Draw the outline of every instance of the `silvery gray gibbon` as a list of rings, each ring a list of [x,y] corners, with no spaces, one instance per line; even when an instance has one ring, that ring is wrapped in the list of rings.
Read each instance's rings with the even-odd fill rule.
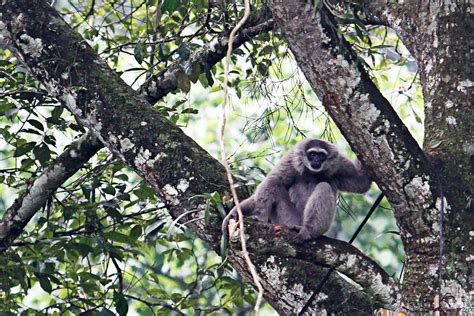
[[[282,224],[299,231],[294,241],[300,243],[309,239],[319,237],[328,231],[335,215],[336,209],[336,199],[338,191],[343,191],[363,193],[369,189],[371,181],[364,168],[358,160],[354,162],[339,153],[335,145],[326,141],[317,139],[308,139],[300,142],[281,159],[259,186],[252,196],[241,202],[241,207],[244,214],[261,221],[276,224]],[[235,206],[225,218],[222,226],[223,232],[227,235],[227,227],[230,219],[236,217],[236,211]]]

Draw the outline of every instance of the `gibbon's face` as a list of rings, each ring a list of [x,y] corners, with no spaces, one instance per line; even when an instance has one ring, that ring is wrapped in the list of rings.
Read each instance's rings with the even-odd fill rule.
[[[318,172],[323,170],[324,168],[325,161],[327,160],[328,154],[326,150],[322,148],[316,147],[312,147],[306,150],[306,157],[307,163],[306,165],[308,169],[314,172]]]

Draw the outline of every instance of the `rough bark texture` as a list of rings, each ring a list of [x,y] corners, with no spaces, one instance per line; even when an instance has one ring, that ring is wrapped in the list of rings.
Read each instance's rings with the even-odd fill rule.
[[[381,16],[384,23],[393,27],[399,32],[419,61],[427,109],[425,146],[429,154],[435,158],[435,162],[430,163],[389,104],[371,81],[346,43],[334,31],[334,21],[325,9],[316,14],[301,1],[290,3],[283,1],[272,1],[272,9],[275,20],[282,30],[299,65],[327,110],[363,162],[368,166],[373,178],[385,193],[393,207],[405,249],[406,257],[406,271],[404,281],[404,301],[414,310],[432,310],[433,297],[439,285],[439,238],[440,196],[442,190],[447,200],[444,226],[446,233],[445,263],[441,278],[442,295],[450,297],[450,306],[444,307],[456,311],[467,308],[469,301],[468,293],[472,290],[472,273],[468,266],[473,257],[472,241],[473,213],[469,210],[473,186],[472,177],[473,111],[470,102],[472,83],[469,79],[467,67],[461,69],[463,61],[469,56],[468,34],[472,33],[468,25],[467,2],[446,3],[434,1],[408,2],[402,5],[381,1],[367,3],[367,9],[372,9],[375,17]],[[454,55],[457,59],[452,68],[449,61]],[[441,191],[438,178],[440,172],[443,186]]]
[[[227,190],[227,183],[222,166],[179,129],[164,118],[130,88],[123,83],[79,36],[72,31],[53,9],[41,0],[33,9],[29,1],[11,1],[2,2],[0,26],[1,39],[29,69],[31,73],[49,89],[52,95],[64,101],[65,105],[76,117],[79,122],[91,130],[109,149],[120,157],[153,185],[166,202],[172,215],[176,217],[190,210],[204,210],[207,202],[196,196],[206,192],[218,191],[223,196]],[[370,286],[363,292],[335,274],[325,290],[321,293],[314,311],[342,311],[346,313],[370,313],[374,307],[384,305],[393,306],[397,299],[397,290],[389,276],[351,246],[346,244],[327,245],[333,251],[322,252],[315,263],[316,257],[304,255],[304,251],[325,247],[325,243],[321,241],[292,250],[293,254],[277,259],[268,252],[253,255],[268,287],[266,297],[281,313],[294,313],[299,310],[314,287],[323,275],[317,265],[319,261],[328,266],[335,266],[342,272],[355,277],[365,272],[363,267],[371,267],[368,273],[378,281],[376,288]],[[195,221],[189,226],[204,240],[217,249],[220,238],[220,219],[217,212],[212,212],[208,227],[201,221]],[[234,250],[233,262],[238,271],[247,276],[247,269],[238,250]],[[360,265],[339,264],[347,253],[353,253],[354,261],[361,261]],[[268,229],[255,225],[249,232],[256,229],[259,236],[268,236]],[[254,237],[256,249],[267,243],[264,238]],[[203,215],[197,212],[182,220],[189,220]],[[282,254],[287,247],[276,248],[271,251]]]
[[[368,11],[395,29],[418,62],[425,103],[425,126],[424,149],[432,159],[442,183],[442,188],[447,200],[445,223],[445,265],[442,283],[442,291],[453,312],[464,312],[472,305],[469,296],[473,289],[472,265],[474,250],[473,234],[474,220],[474,206],[472,202],[474,183],[474,108],[472,104],[473,89],[472,74],[472,35],[474,31],[472,21],[472,4],[468,1],[430,1],[410,2],[400,5],[389,4],[388,1],[377,1],[381,3],[367,2]],[[420,267],[414,265],[406,271],[415,277],[405,285],[407,293],[419,290],[417,283],[420,278],[424,278],[422,269],[418,275],[415,271]]]

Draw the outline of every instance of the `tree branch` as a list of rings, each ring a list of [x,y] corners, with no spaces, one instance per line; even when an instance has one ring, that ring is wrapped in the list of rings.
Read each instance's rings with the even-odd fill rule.
[[[142,87],[142,93],[150,104],[154,104],[165,95],[178,88],[178,74],[183,73],[189,77],[194,75],[193,70],[198,68],[200,73],[208,71],[217,63],[224,58],[228,45],[228,32],[225,31],[217,36],[215,39],[196,52],[187,60],[178,60],[160,72],[150,80],[146,82],[144,87]],[[259,34],[273,30],[273,20],[270,16],[268,10],[261,10],[251,14],[248,20],[243,27],[236,35],[233,44],[233,49],[236,49],[253,37]]]
[[[89,134],[70,145],[68,150],[59,157],[35,182],[31,190],[36,190],[35,184],[40,182],[42,187],[47,188],[35,203],[29,205],[27,210],[21,210],[26,216],[17,217],[18,208],[25,204],[24,199],[29,197],[26,193],[17,198],[14,203],[5,213],[0,223],[0,249],[8,247],[18,236],[31,218],[44,204],[55,190],[77,171],[103,146],[96,138]],[[169,78],[176,78],[183,68],[180,62],[175,62],[164,70],[144,87],[142,93],[149,102],[155,103],[162,99],[165,95],[177,88],[177,81]],[[238,34],[234,46],[234,50],[259,33],[266,32],[272,29],[273,23],[268,11],[262,10],[252,14],[249,20]],[[193,63],[207,64],[210,69],[217,64],[225,55],[227,44],[225,40],[227,32],[217,35],[217,39],[196,52],[191,59]],[[50,176],[51,170],[63,170],[54,177]],[[71,150],[77,152],[77,159],[70,159]],[[62,163],[67,159],[67,164]],[[206,70],[202,66],[201,71]],[[8,35],[6,29],[4,34]],[[156,91],[150,88],[155,87]],[[16,91],[11,93],[20,93]]]
[[[74,174],[103,146],[92,133],[87,133],[73,143],[47,168],[44,171],[14,202],[11,207],[7,209],[3,217],[0,222],[0,251],[8,247],[13,242],[36,212],[44,205],[58,187]]]
[[[355,247],[346,242],[325,237],[321,237],[313,241],[307,242],[302,245],[294,245],[289,243],[295,236],[296,233],[285,227],[277,227],[279,233],[275,234],[275,225],[267,230],[268,224],[254,221],[246,224],[246,231],[250,237],[249,240],[266,240],[265,244],[255,243],[249,243],[249,247],[254,253],[270,255],[276,255],[283,258],[293,258],[320,266],[332,268],[348,277],[361,286],[363,290],[383,306],[395,308],[399,305],[401,296],[398,285],[378,264]]]

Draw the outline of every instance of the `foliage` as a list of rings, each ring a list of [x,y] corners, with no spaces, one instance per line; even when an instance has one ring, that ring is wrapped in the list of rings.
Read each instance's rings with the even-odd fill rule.
[[[41,212],[34,217],[25,231],[0,258],[0,304],[2,312],[14,314],[21,310],[39,310],[44,313],[116,313],[123,315],[132,310],[140,314],[232,313],[249,310],[254,300],[253,291],[221,258],[181,225],[174,222],[153,190],[116,157],[102,150],[53,195]],[[254,189],[282,153],[303,137],[325,137],[348,149],[334,125],[325,113],[300,72],[278,32],[259,34],[234,52],[231,80],[233,112],[230,117],[227,143],[236,175],[242,184]],[[57,1],[56,6],[68,21],[132,87],[139,88],[176,60],[188,60],[190,55],[232,24],[240,13],[240,7],[231,1],[225,8],[206,1],[84,1]],[[58,100],[50,99],[46,90],[31,78],[9,51],[1,50],[0,75],[0,183],[0,216],[14,200],[63,150],[68,143],[84,132]],[[392,99],[415,135],[420,135],[421,119],[418,106],[422,103],[415,70],[406,50],[389,30],[382,28],[361,29],[357,24],[349,24],[339,30],[348,38],[371,69],[371,73],[382,90],[399,95]],[[217,136],[218,106],[221,101],[222,64],[210,69],[197,69],[200,75],[184,69],[179,79],[178,90],[154,105],[160,112],[183,129],[214,155],[218,154]],[[358,246],[371,255],[393,274],[400,272],[403,256],[392,213],[382,207],[374,216],[358,239]],[[375,188],[368,196],[343,195],[339,202],[339,215],[330,235],[347,241],[377,195]],[[391,80],[393,71],[399,74],[396,81]],[[253,10],[263,5],[255,2]]]

